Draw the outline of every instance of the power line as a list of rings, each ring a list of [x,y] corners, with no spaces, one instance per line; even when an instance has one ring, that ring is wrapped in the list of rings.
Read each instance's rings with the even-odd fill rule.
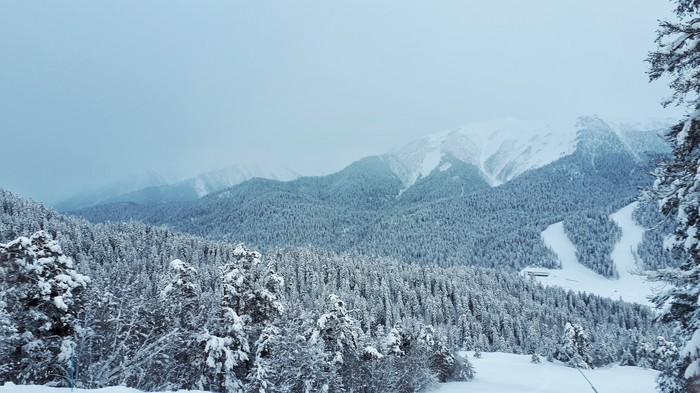
[[[591,382],[585,375],[580,368],[577,367],[577,369],[586,380],[589,384],[595,393],[599,393]]]

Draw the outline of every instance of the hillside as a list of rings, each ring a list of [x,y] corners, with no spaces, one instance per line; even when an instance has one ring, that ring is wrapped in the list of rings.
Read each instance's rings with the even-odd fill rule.
[[[639,188],[649,184],[647,161],[642,160],[607,123],[597,118],[582,118],[577,125],[574,151],[566,154],[570,147],[537,161],[534,156],[515,154],[515,160],[522,160],[511,178],[501,186],[491,187],[482,162],[477,166],[464,155],[455,156],[457,143],[450,142],[461,135],[463,130],[429,138],[434,144],[417,143],[406,148],[416,154],[398,154],[365,158],[332,175],[321,177],[306,177],[287,182],[256,179],[194,201],[155,205],[129,203],[111,204],[81,210],[74,213],[94,222],[136,220],[214,239],[238,239],[257,248],[268,249],[288,245],[309,245],[338,252],[357,252],[367,255],[389,256],[407,262],[445,266],[462,265],[488,266],[517,270],[529,265],[557,267],[556,257],[544,244],[539,235],[547,226],[581,211],[619,209],[637,196]],[[396,160],[402,157],[404,168],[416,168],[429,157],[426,173],[408,175],[396,171]],[[491,132],[495,122],[481,127]],[[510,119],[506,124],[522,124]],[[506,141],[496,146],[513,145]],[[493,163],[495,155],[485,160]],[[409,177],[413,183],[406,189]]]
[[[556,350],[563,326],[568,320],[578,323],[589,332],[593,366],[621,361],[626,351],[633,350],[635,362],[653,361],[637,349],[652,345],[656,336],[669,334],[663,327],[651,324],[652,313],[647,307],[541,286],[509,273],[491,269],[465,267],[441,268],[420,266],[353,254],[340,254],[308,248],[283,248],[262,255],[264,262],[245,276],[262,283],[250,286],[260,291],[268,274],[279,274],[284,280],[284,286],[264,284],[264,288],[279,288],[277,295],[287,311],[274,322],[285,332],[277,345],[288,345],[286,340],[299,334],[311,334],[317,321],[329,310],[329,294],[336,294],[353,312],[347,324],[361,342],[381,349],[392,327],[401,328],[406,339],[417,340],[429,325],[437,345],[494,351],[549,354]],[[75,260],[75,269],[91,278],[85,297],[84,326],[97,334],[76,337],[80,362],[91,366],[82,370],[83,386],[96,387],[119,384],[148,389],[190,386],[200,369],[186,375],[157,373],[164,368],[176,370],[199,353],[191,335],[203,329],[213,332],[219,330],[220,276],[223,266],[235,266],[246,271],[241,249],[227,242],[212,241],[137,223],[93,225],[76,218],[59,214],[38,204],[21,199],[6,191],[0,191],[0,244],[42,230],[57,239],[63,251]],[[199,295],[183,302],[164,303],[162,291],[173,278],[171,263],[176,258],[196,268],[196,276],[187,278],[194,281]],[[178,317],[188,310],[197,310],[194,326]],[[166,356],[182,346],[191,346],[184,358]],[[261,331],[253,318],[245,325],[254,336]],[[309,351],[310,362],[315,347],[302,346],[298,351]],[[340,368],[337,375],[353,371],[360,376],[359,370]],[[356,351],[347,352],[345,356],[360,356],[361,345]],[[366,371],[369,364],[347,363]],[[95,337],[120,337],[120,341]],[[285,359],[280,365],[289,366]]]
[[[123,202],[130,202],[144,204],[153,204],[194,200],[201,197],[233,186],[254,178],[262,178],[283,181],[291,180],[300,177],[297,173],[287,168],[264,168],[246,165],[233,165],[220,170],[203,173],[194,177],[183,179],[175,176],[165,177],[155,173],[150,173],[143,176],[132,176],[117,182],[102,187],[93,191],[86,191],[54,204],[59,211],[70,211],[108,203]]]

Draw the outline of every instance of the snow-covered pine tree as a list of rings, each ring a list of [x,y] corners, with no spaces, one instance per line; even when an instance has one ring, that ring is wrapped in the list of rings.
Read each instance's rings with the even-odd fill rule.
[[[268,356],[267,347],[271,337],[276,331],[273,327],[273,322],[283,310],[280,295],[283,280],[268,266],[262,263],[260,253],[249,250],[240,244],[233,252],[234,260],[221,267],[220,276],[222,288],[221,315],[218,325],[211,332],[207,330],[197,337],[204,349],[205,360],[199,362],[202,374],[197,387],[232,392],[243,392],[255,388],[256,392],[264,392],[268,384],[265,379],[268,374],[263,357]]]
[[[29,238],[21,237],[7,244],[0,244],[0,305],[0,330],[4,332],[0,341],[0,380],[24,384],[67,384],[70,355],[75,346],[76,318],[82,307],[81,294],[91,279],[75,271],[72,259],[63,254],[61,247],[47,232],[39,231]]]
[[[655,279],[671,283],[665,291],[656,296],[655,302],[660,311],[660,320],[676,324],[678,339],[682,343],[679,359],[674,366],[659,377],[659,391],[666,392],[700,391],[700,266],[700,248],[698,244],[700,237],[700,178],[698,174],[700,162],[700,0],[676,0],[675,21],[661,21],[657,37],[658,49],[650,54],[648,60],[650,64],[649,76],[652,81],[664,77],[671,77],[670,86],[673,90],[673,95],[663,102],[664,106],[671,104],[687,106],[690,112],[666,134],[673,150],[673,159],[659,165],[655,173],[656,178],[651,195],[660,202],[662,213],[674,219],[677,224],[675,232],[669,239],[668,245],[675,249],[684,260],[678,269],[664,269],[653,275]]]
[[[587,334],[580,325],[567,322],[560,340],[559,346],[554,354],[554,358],[563,362],[572,367],[586,369],[591,369],[592,360],[589,354],[589,349],[590,341]]]
[[[186,330],[192,330],[195,323],[194,319],[196,314],[197,301],[201,294],[201,290],[197,283],[197,269],[179,259],[175,259],[169,263],[171,271],[170,276],[167,283],[161,292],[161,298],[166,302],[167,316],[173,320],[178,327]]]
[[[269,354],[268,363],[269,380],[276,387],[275,391],[308,393],[328,391],[335,377],[327,363],[324,342],[317,340],[312,342],[310,339],[316,327],[314,318],[305,310],[296,305],[292,305],[289,309],[284,310],[280,333],[271,337],[268,343]]]
[[[356,348],[357,350],[360,331],[357,321],[349,315],[344,303],[336,294],[330,294],[327,299],[327,304],[328,310],[317,319],[316,326],[310,339],[312,343],[319,341],[324,343],[324,347],[326,354],[326,361],[331,370],[339,374],[341,379],[335,388],[342,389],[344,383],[343,379],[344,364],[352,361],[351,357],[357,357]]]
[[[676,346],[673,342],[666,340],[662,335],[657,337],[656,345],[653,351],[652,364],[652,368],[660,371],[667,370],[672,367],[678,356],[678,350]]]
[[[202,293],[198,280],[198,270],[178,258],[169,262],[170,271],[165,285],[160,293],[160,297],[164,304],[164,313],[168,326],[174,333],[177,344],[173,348],[170,356],[174,364],[172,368],[178,369],[170,379],[175,380],[175,387],[193,387],[198,379],[197,370],[190,367],[181,367],[185,365],[190,365],[197,361],[197,356],[199,343],[197,339],[198,332],[206,322],[199,304]]]
[[[455,360],[451,376],[450,376],[449,380],[456,381],[468,381],[472,380],[476,376],[476,372],[474,367],[467,357],[460,354],[455,354]]]
[[[9,313],[7,311],[7,306],[4,301],[0,300],[0,354],[5,355],[9,354],[11,351],[13,343],[18,342],[19,338],[17,333],[17,329],[14,324]],[[12,371],[12,365],[10,362],[0,361],[0,377]]]

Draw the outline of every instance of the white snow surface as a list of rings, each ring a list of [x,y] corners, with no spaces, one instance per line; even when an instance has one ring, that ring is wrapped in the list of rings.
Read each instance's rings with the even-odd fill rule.
[[[542,238],[547,246],[551,248],[558,256],[562,269],[550,269],[535,267],[529,267],[520,272],[525,275],[529,272],[536,272],[549,273],[547,277],[534,277],[541,283],[551,286],[557,286],[579,292],[585,292],[611,298],[652,306],[648,298],[654,291],[658,283],[648,282],[644,276],[640,274],[641,270],[637,265],[636,249],[641,242],[645,230],[636,223],[633,218],[633,213],[639,203],[635,202],[610,215],[610,217],[622,230],[621,238],[612,250],[611,257],[616,266],[620,279],[609,279],[595,272],[578,262],[575,254],[576,250],[574,245],[564,232],[563,221],[551,225],[541,233]]]
[[[143,393],[139,390],[120,386],[109,387],[97,389],[84,389],[76,388],[71,390],[70,388],[59,388],[36,385],[15,385],[11,383],[6,383],[2,386],[0,386],[0,393],[68,393],[72,392],[77,393]],[[207,393],[202,391],[188,390],[180,390],[169,392],[167,393]]]
[[[575,151],[576,141],[576,129],[573,121],[570,126],[556,126],[546,122],[521,120],[510,117],[507,118],[485,121],[470,124],[455,130],[428,135],[401,148],[385,155],[394,171],[402,180],[407,189],[419,179],[428,176],[433,170],[440,168],[444,158],[449,155],[459,160],[473,165],[480,169],[483,177],[491,186],[497,186],[514,178],[528,170],[541,167]]]
[[[533,392],[548,393],[589,393],[593,391],[588,383],[577,369],[567,367],[557,362],[551,363],[542,358],[539,364],[531,363],[531,355],[521,355],[502,353],[482,353],[482,359],[474,358],[472,351],[467,354],[476,371],[476,375],[473,381],[467,382],[453,382],[441,384],[433,393],[460,393],[467,392],[490,393],[529,393]],[[582,371],[599,392],[632,393],[655,393],[657,371],[635,367],[611,366],[613,367]]]
[[[521,355],[502,353],[482,353],[482,359],[473,358],[473,352],[465,352],[477,371],[474,381],[442,383],[432,393],[460,393],[467,392],[490,393],[529,393],[533,392],[548,393],[589,393],[593,390],[578,370],[565,366],[558,362],[547,362],[543,357],[540,364],[532,364],[530,355]],[[612,366],[612,367],[583,371],[599,392],[632,393],[654,393],[657,371],[635,367]],[[6,383],[0,389],[0,393],[69,393],[72,389],[30,385],[17,385]],[[142,393],[138,390],[124,387],[110,387],[99,389],[73,389],[74,393]],[[206,392],[181,390],[175,393],[204,393]]]
[[[194,178],[186,180],[180,183],[192,183],[199,197],[236,185],[253,178],[262,178],[283,181],[289,181],[297,178],[301,175],[286,167],[270,165],[265,167],[253,165],[233,165],[219,170],[201,174]]]

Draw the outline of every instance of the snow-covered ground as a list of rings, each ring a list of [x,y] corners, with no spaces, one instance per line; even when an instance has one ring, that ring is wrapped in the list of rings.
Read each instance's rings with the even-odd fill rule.
[[[468,352],[469,359],[474,365],[477,373],[475,379],[469,382],[454,382],[442,384],[433,393],[460,393],[467,392],[490,393],[529,393],[533,392],[548,393],[590,393],[594,391],[578,370],[555,363],[548,362],[543,358],[539,364],[532,364],[530,355],[518,355],[502,353],[482,353],[482,359],[475,359],[472,352]],[[613,367],[582,371],[600,393],[608,392],[623,393],[655,393],[655,379],[657,371],[633,367],[611,366]]]
[[[533,392],[548,393],[592,393],[591,387],[578,370],[556,363],[548,362],[543,358],[539,364],[532,363],[530,355],[519,355],[503,353],[482,353],[482,359],[473,358],[473,352],[466,352],[469,359],[474,365],[477,373],[475,379],[469,382],[455,382],[442,384],[432,393],[461,393],[466,392],[489,393],[529,393]],[[613,367],[582,371],[600,393],[654,393],[657,371],[632,367],[613,366]],[[0,393],[68,393],[72,390],[68,388],[54,388],[42,386],[30,386],[6,384],[0,387]],[[141,393],[137,390],[123,387],[112,387],[92,390],[74,389],[75,393]],[[178,391],[182,393],[196,391]]]
[[[633,219],[633,213],[637,205],[636,201],[614,213],[609,217],[622,229],[622,236],[613,249],[611,256],[619,273],[619,279],[609,279],[580,264],[575,255],[575,247],[564,232],[563,222],[559,222],[549,226],[541,235],[544,241],[557,255],[562,265],[562,269],[528,268],[524,269],[522,273],[529,271],[548,273],[548,277],[536,277],[537,280],[546,285],[558,286],[580,292],[586,292],[617,299],[649,305],[653,304],[646,298],[653,293],[653,288],[659,284],[648,282],[643,276],[634,273],[638,270],[635,258],[637,248],[642,239],[644,228],[640,227]]]
[[[119,386],[97,389],[83,389],[57,388],[33,385],[16,385],[9,383],[7,383],[0,387],[0,393],[70,393],[71,391],[75,393],[143,393],[140,391],[135,389]],[[199,391],[179,390],[167,393],[207,393]]]

